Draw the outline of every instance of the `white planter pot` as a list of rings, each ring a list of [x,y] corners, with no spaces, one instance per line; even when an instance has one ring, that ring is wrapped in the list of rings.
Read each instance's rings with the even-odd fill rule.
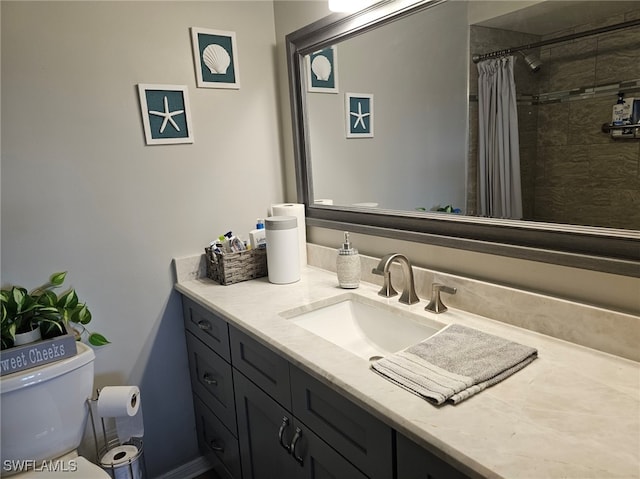
[[[23,333],[16,333],[14,341],[14,346],[17,346],[35,342],[41,340],[41,334],[40,329],[41,328],[37,327],[29,332]]]

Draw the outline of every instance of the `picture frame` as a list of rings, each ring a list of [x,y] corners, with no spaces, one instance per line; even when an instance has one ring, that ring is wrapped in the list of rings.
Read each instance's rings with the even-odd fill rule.
[[[336,94],[339,92],[338,81],[338,59],[337,46],[333,45],[306,55],[306,66],[307,88],[307,92],[326,93],[331,93]]]
[[[187,85],[147,84],[138,84],[139,99],[145,137],[147,145],[193,143],[194,139]]]
[[[361,93],[345,93],[345,116],[346,138],[369,138],[374,136],[374,98],[373,94]]]
[[[235,32],[195,27],[191,27],[192,47],[196,77],[197,88],[240,89],[240,77],[237,45]]]

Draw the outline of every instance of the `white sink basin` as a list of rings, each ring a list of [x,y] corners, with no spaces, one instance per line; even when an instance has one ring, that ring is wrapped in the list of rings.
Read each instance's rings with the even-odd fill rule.
[[[280,313],[295,324],[366,360],[387,355],[415,344],[429,337],[441,329],[445,325],[413,313],[401,310],[356,294],[345,294],[328,301],[324,301]]]

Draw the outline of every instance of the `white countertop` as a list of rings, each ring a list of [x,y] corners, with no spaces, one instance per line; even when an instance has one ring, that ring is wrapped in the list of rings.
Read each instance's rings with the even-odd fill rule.
[[[378,286],[363,282],[357,290],[339,289],[335,274],[312,267],[304,267],[299,282],[287,285],[273,285],[265,278],[224,286],[205,278],[186,278],[176,284],[177,290],[215,312],[221,314],[233,325],[249,333],[389,425],[422,445],[435,447],[478,474],[487,477],[548,479],[553,478],[597,479],[640,478],[640,363],[597,351],[479,316],[451,309],[438,315],[424,311],[425,301],[409,306],[398,303],[397,298],[385,299],[377,295]],[[534,362],[504,381],[456,405],[435,406],[395,385],[371,371],[368,362],[311,333],[283,318],[281,312],[343,294],[348,291],[419,314],[445,324],[459,323],[536,348],[540,356]]]

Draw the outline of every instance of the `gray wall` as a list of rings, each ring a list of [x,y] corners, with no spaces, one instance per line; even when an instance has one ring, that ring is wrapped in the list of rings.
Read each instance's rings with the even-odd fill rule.
[[[2,281],[31,287],[41,284],[53,271],[68,270],[68,284],[74,286],[93,312],[92,329],[104,333],[113,343],[96,351],[96,387],[113,384],[140,384],[146,428],[145,453],[151,478],[198,456],[180,303],[172,287],[171,258],[198,253],[214,237],[229,230],[246,234],[271,203],[284,201],[276,80],[273,4],[269,2],[1,2],[2,17]],[[189,145],[145,146],[136,87],[138,83],[182,84],[189,88],[195,142]],[[193,26],[235,31],[238,41],[241,90],[196,89],[189,28]]]
[[[280,121],[283,149],[283,155],[285,171],[285,181],[286,201],[291,202],[297,201],[295,169],[295,163],[293,149],[292,124],[289,96],[289,89],[285,38],[287,34],[326,16],[331,14],[326,0],[305,0],[301,1],[277,0],[274,3],[275,29],[277,44],[278,70],[279,74],[278,89],[281,116]]]

